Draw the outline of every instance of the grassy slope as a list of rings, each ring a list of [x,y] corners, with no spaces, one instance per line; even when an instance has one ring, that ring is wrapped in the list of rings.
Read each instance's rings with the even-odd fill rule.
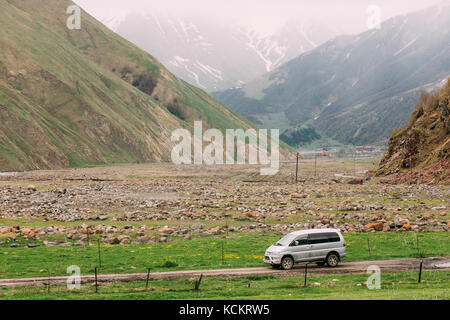
[[[173,76],[151,56],[110,31],[86,13],[82,13],[82,30],[69,30],[66,26],[66,9],[72,2],[64,0],[49,0],[44,2],[36,0],[9,0],[0,2],[0,26],[2,30],[0,43],[0,171],[67,167],[91,164],[145,161],[161,161],[170,159],[170,134],[175,128],[192,126],[168,111],[166,106],[176,100],[190,116],[188,120],[201,119],[209,126],[221,129],[241,127],[248,128],[252,125],[226,108],[202,91],[189,85]],[[122,80],[119,73],[126,67],[134,75],[148,74],[157,79],[157,86],[151,96],[133,87],[129,78]]]

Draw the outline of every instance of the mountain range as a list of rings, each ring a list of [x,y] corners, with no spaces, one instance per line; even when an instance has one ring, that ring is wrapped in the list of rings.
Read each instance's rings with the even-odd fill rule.
[[[318,23],[293,20],[288,21],[278,27],[269,30],[263,30],[259,27],[249,22],[237,21],[216,21],[207,17],[183,17],[162,13],[129,12],[119,16],[106,16],[98,18],[112,30],[153,55],[177,76],[190,83],[209,92],[227,89],[242,85],[256,77],[273,70],[293,58],[318,46],[336,35],[330,29]]]
[[[111,31],[84,11],[81,16],[81,29],[70,30],[66,23],[69,16],[66,12],[73,2],[65,0],[1,0],[0,5],[0,27],[2,31],[0,38],[0,171],[16,171],[36,169],[59,168],[116,163],[154,161],[169,161],[172,148],[171,131],[180,128],[192,129],[194,120],[202,120],[205,128],[210,127],[219,129],[250,128],[252,124],[217,101],[205,92],[176,77],[152,56]]]
[[[309,136],[318,136],[347,144],[385,144],[393,128],[406,125],[415,102],[422,91],[432,92],[443,86],[450,73],[450,8],[448,0],[441,3],[424,10],[393,18],[383,22],[380,29],[373,29],[357,35],[339,36],[265,74],[237,88],[212,93],[215,97],[260,126],[268,128],[280,128],[287,131],[291,141],[297,130],[313,129],[316,134],[307,131]],[[301,145],[301,139],[290,143]]]

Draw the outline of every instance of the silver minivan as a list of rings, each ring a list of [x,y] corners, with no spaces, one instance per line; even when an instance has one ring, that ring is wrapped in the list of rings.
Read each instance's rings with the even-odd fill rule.
[[[268,248],[265,253],[264,259],[264,263],[269,264],[276,268],[280,267],[285,270],[292,269],[295,263],[316,262],[318,266],[322,266],[326,263],[330,267],[336,267],[342,258],[346,256],[345,242],[341,232],[337,229],[309,229],[290,233]]]

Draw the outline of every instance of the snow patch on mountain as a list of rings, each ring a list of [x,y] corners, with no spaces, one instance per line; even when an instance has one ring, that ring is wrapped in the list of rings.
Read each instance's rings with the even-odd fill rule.
[[[201,70],[215,78],[219,80],[223,80],[222,73],[221,71],[212,67],[208,65],[205,65],[198,61],[197,60],[197,64]]]
[[[415,39],[411,41],[402,48],[395,53],[394,54],[393,56],[397,56],[398,55],[402,52],[408,48],[418,40],[416,39]]]
[[[195,84],[199,87],[203,89],[207,88],[200,82],[200,78],[198,74],[192,70],[190,68],[190,60],[179,56],[175,56],[169,63],[169,65],[180,68],[183,68],[188,73],[191,78],[195,80]]]
[[[177,76],[210,92],[227,89],[238,86],[275,69],[288,61],[326,41],[335,36],[334,32],[318,24],[295,21],[290,21],[279,25],[275,28],[254,24],[250,21],[241,21],[237,23],[227,23],[223,21],[216,21],[206,17],[175,16],[164,12],[134,12],[111,17],[106,16],[101,20],[111,29],[148,52],[164,64]]]

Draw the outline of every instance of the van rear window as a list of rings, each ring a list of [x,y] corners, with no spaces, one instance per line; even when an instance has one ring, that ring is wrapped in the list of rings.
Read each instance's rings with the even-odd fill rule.
[[[338,234],[339,233],[334,232],[332,233],[328,233],[327,236],[329,240],[329,242],[340,242],[341,240]]]

